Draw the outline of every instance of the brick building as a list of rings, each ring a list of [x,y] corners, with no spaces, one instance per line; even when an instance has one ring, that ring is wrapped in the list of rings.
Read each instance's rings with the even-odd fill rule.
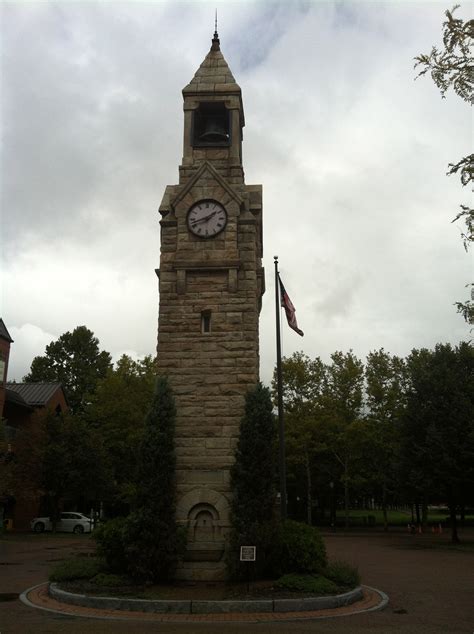
[[[4,409],[4,428],[6,444],[11,458],[24,463],[29,462],[24,469],[22,464],[17,464],[16,472],[17,476],[15,480],[9,480],[7,491],[0,492],[14,498],[14,504],[10,503],[4,517],[12,520],[14,529],[28,529],[30,520],[35,516],[44,511],[42,507],[44,492],[40,489],[38,480],[40,476],[36,463],[38,458],[35,449],[41,442],[41,435],[43,431],[43,419],[51,412],[58,414],[67,411],[68,406],[61,383],[6,383],[6,395]],[[6,460],[10,460],[7,453]]]
[[[3,416],[3,411],[5,400],[5,386],[7,381],[9,356],[10,352],[10,346],[13,341],[4,323],[3,319],[0,318],[0,420]]]
[[[27,529],[32,518],[40,512],[43,493],[38,486],[39,474],[35,468],[35,449],[41,441],[42,423],[49,412],[57,414],[67,411],[68,407],[64,392],[60,383],[19,383],[7,381],[10,346],[13,341],[8,332],[2,319],[0,319],[0,411],[2,422],[0,441],[0,517],[9,520],[15,529]]]

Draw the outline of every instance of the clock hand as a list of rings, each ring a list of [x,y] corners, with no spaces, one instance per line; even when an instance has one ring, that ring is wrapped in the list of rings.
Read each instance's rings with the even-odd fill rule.
[[[199,223],[206,221],[213,217],[217,212],[215,211],[210,214],[191,223],[191,226],[195,226]]]

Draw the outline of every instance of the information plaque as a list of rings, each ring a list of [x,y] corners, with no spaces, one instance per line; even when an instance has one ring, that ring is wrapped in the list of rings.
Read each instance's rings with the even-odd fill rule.
[[[240,551],[240,561],[256,561],[256,547],[254,546],[241,546]]]

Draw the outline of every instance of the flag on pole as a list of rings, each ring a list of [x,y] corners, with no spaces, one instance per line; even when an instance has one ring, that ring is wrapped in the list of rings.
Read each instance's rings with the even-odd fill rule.
[[[286,315],[288,324],[290,328],[291,328],[301,336],[305,336],[304,335],[303,331],[298,328],[296,317],[296,312],[294,307],[287,293],[278,273],[279,284],[280,286],[280,293],[281,305],[285,310]]]

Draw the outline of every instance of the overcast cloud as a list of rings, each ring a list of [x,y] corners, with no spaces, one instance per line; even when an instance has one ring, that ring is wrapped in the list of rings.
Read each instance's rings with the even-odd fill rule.
[[[242,90],[245,110],[244,155],[246,182],[264,184],[264,258],[267,286],[260,323],[262,379],[268,383],[275,360],[273,255],[279,254],[281,274],[305,335],[303,339],[284,326],[283,351],[287,356],[297,349],[327,361],[332,351],[353,349],[363,359],[370,350],[381,348],[405,356],[413,348],[469,339],[468,328],[452,305],[466,296],[465,284],[471,279],[471,260],[462,247],[459,227],[449,223],[468,194],[454,177],[446,177],[447,164],[471,152],[471,114],[468,105],[451,92],[444,101],[428,77],[414,82],[413,57],[440,42],[445,3],[284,3],[218,3],[221,49]],[[165,185],[177,183],[182,153],[182,90],[207,54],[212,36],[215,3],[129,3],[2,4],[2,316],[13,338],[9,378],[20,380],[49,342],[82,323],[91,329],[116,360],[123,352],[139,357],[156,352],[158,296],[155,268],[159,267],[159,206]],[[459,13],[468,18],[467,2]]]

